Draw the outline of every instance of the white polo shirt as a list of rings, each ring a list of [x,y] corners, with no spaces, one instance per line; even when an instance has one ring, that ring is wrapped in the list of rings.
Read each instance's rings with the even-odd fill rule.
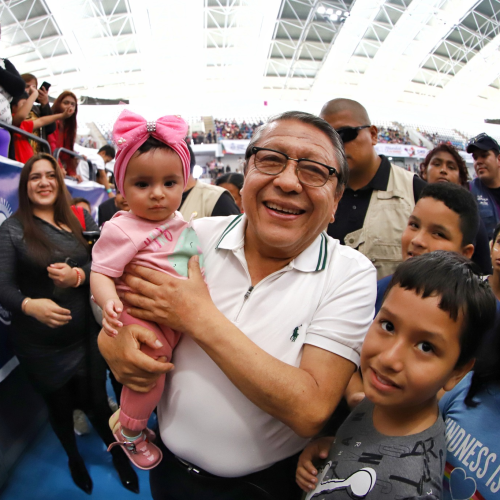
[[[376,293],[376,270],[367,258],[324,233],[320,234],[308,248],[284,268],[265,278],[252,289],[244,252],[245,215],[199,219],[193,222],[204,254],[206,279],[212,299],[220,311],[254,342],[268,353],[286,363],[299,367],[304,343],[311,344],[337,354],[358,364],[361,346],[373,318]],[[218,476],[232,477],[245,475],[265,468],[300,451],[309,441],[300,437],[285,424],[261,410],[241,393],[202,349],[189,336],[183,336],[173,354],[174,370],[167,377],[166,388],[159,406],[159,421],[162,440],[174,454]],[[252,370],[250,359],[248,370]]]

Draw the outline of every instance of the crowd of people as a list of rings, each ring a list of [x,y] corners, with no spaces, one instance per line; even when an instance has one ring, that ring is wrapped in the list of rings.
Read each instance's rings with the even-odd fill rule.
[[[378,129],[378,142],[382,143],[397,144],[411,145],[412,144],[409,137],[409,133],[402,134],[397,128],[386,127],[380,126]]]
[[[232,121],[215,119],[216,135],[217,140],[226,139],[234,140],[237,139],[251,139],[256,129],[263,124],[262,120],[256,123],[247,124],[245,120],[241,123],[237,123],[234,119]]]
[[[453,137],[435,132],[431,132],[419,130],[421,134],[436,146],[443,143],[447,144],[454,147],[458,150],[465,151],[466,145],[464,141],[457,139]]]
[[[74,483],[89,494],[93,481],[78,450],[73,430],[73,409],[83,410],[112,454],[113,464],[126,488],[138,492],[137,477],[129,462],[149,472],[153,499],[188,499],[291,500],[295,499],[404,498],[457,500],[455,482],[471,478],[466,498],[494,499],[500,488],[498,425],[500,396],[500,333],[497,319],[500,296],[500,145],[485,133],[472,138],[465,149],[472,154],[477,177],[470,181],[464,161],[453,146],[440,144],[428,153],[417,176],[395,165],[374,150],[381,133],[389,140],[406,141],[397,130],[376,128],[360,102],[337,98],[325,104],[318,115],[293,111],[280,114],[260,126],[216,122],[226,134],[250,134],[242,174],[229,172],[217,177],[215,186],[193,178],[194,154],[186,138],[188,125],[178,116],[164,116],[152,122],[125,109],[112,129],[115,148],[104,146],[99,152],[102,165],[113,155],[116,195],[100,205],[98,225],[89,214],[84,199],[70,200],[61,168],[52,156],[38,152],[25,161],[19,184],[19,209],[0,226],[0,304],[12,312],[12,343],[23,369],[48,406],[50,422],[65,451]],[[49,137],[55,148],[68,144],[78,103],[71,92],[62,93],[39,128],[56,125]],[[105,379],[109,367],[120,408],[113,413],[107,402]],[[29,96],[15,104],[24,110],[34,106],[36,85],[29,85]],[[81,175],[70,157],[60,157],[67,174]],[[157,407],[159,429],[147,429],[148,418]],[[92,248],[81,231],[94,233]]]

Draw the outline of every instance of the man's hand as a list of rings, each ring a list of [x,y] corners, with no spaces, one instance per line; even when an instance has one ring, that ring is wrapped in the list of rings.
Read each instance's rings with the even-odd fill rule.
[[[40,87],[40,89],[38,89],[38,102],[43,106],[45,106],[49,101],[48,92],[44,87]]]
[[[122,328],[116,338],[110,338],[102,329],[99,335],[98,340],[99,349],[118,381],[136,392],[148,392],[155,386],[157,378],[162,374],[168,372],[174,368],[174,364],[166,362],[166,358],[162,357],[156,360],[142,352],[140,348],[143,343],[154,349],[160,348],[161,344],[153,332],[139,325],[129,325]]]
[[[296,473],[296,482],[303,491],[308,492],[314,489],[317,484],[317,477],[318,472],[313,463],[319,459],[326,459],[335,437],[323,437],[311,442],[304,450],[299,457]]]
[[[204,317],[208,317],[212,308],[215,314],[219,313],[210,296],[199,266],[198,256],[189,259],[188,269],[189,279],[183,280],[171,276],[162,272],[139,266],[127,266],[122,280],[133,290],[118,295],[132,306],[126,310],[134,317],[166,325],[175,330],[192,335],[201,326],[196,322]]]

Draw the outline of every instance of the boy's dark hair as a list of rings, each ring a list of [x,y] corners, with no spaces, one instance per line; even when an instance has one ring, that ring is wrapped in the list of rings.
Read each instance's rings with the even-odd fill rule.
[[[476,202],[472,194],[464,188],[458,185],[447,182],[442,183],[436,183],[428,184],[423,190],[419,199],[428,198],[432,198],[442,202],[451,210],[458,214],[460,218],[460,229],[462,233],[462,246],[474,244],[479,226],[479,214]]]
[[[15,106],[22,100],[28,99],[28,97],[29,97],[27,92],[23,92],[22,94],[12,98],[10,105],[11,109]]]
[[[485,333],[493,326],[496,312],[496,299],[488,283],[482,279],[475,271],[476,266],[462,255],[440,250],[409,259],[398,266],[388,286],[384,296],[384,301],[393,286],[399,286],[404,289],[413,291],[423,298],[434,296],[440,297],[439,307],[444,311],[448,312],[451,319],[456,322],[461,314],[463,324],[460,339],[460,353],[456,366],[462,366],[475,357]]]
[[[76,205],[78,203],[82,203],[82,202],[87,204],[91,207],[92,206],[90,202],[86,199],[82,197],[74,197],[76,198],[72,198],[72,205]]]
[[[104,152],[105,155],[113,159],[115,158],[115,153],[116,155],[115,149],[110,145],[104,145],[99,149],[98,153]]]

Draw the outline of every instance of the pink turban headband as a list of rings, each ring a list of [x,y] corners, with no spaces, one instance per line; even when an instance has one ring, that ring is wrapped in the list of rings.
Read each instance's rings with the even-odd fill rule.
[[[185,188],[190,174],[190,153],[184,140],[188,131],[188,126],[182,118],[171,115],[165,116],[153,121],[148,122],[141,116],[125,109],[117,119],[113,131],[113,138],[118,148],[115,161],[114,174],[117,187],[124,195],[124,179],[127,166],[132,156],[140,147],[151,136],[166,144],[178,154],[182,162]]]

